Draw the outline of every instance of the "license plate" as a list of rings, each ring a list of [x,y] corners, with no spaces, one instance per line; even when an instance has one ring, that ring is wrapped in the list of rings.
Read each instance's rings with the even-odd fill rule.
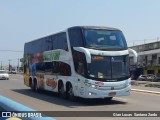
[[[116,92],[111,92],[107,95],[111,96],[115,96],[116,94]]]

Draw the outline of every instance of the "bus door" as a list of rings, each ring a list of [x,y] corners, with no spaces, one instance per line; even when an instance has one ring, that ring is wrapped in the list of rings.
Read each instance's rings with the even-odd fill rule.
[[[78,71],[77,78],[78,92],[79,97],[80,96],[84,96],[85,92],[84,82],[85,70],[85,65],[83,61],[79,61],[78,64],[77,73]]]

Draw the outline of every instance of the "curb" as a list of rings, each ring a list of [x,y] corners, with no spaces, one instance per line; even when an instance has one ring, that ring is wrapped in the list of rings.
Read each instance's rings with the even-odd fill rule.
[[[0,96],[0,107],[6,110],[5,112],[12,111],[14,112],[15,110],[15,112],[18,111],[22,112],[20,111],[25,112],[25,111],[28,112],[26,111],[31,112],[36,112],[36,110],[34,110],[28,107],[16,102],[9,99],[3,96]],[[47,116],[42,113],[43,114],[41,115],[46,117],[36,117],[38,118],[34,117],[30,117],[32,118],[27,117],[25,118],[21,118],[24,120],[54,120],[56,119]]]
[[[147,93],[156,94],[160,95],[160,92],[154,91],[150,91],[137,89],[131,89],[131,91],[140,92]]]
[[[132,80],[131,83],[131,85],[141,86],[148,87],[160,88],[160,82],[156,82],[142,81],[138,81]]]

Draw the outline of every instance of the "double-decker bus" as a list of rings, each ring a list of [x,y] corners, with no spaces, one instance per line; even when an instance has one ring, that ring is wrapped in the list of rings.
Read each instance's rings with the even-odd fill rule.
[[[128,49],[125,38],[121,30],[113,28],[106,27],[86,26],[77,26],[68,28],[64,31],[41,38],[24,44],[24,84],[30,87],[34,91],[44,90],[56,92],[62,97],[67,97],[73,100],[75,97],[88,98],[105,98],[110,100],[116,96],[126,96],[130,94],[131,87],[131,83],[129,69],[129,54],[133,53],[135,64],[137,60],[137,54],[133,49]]]

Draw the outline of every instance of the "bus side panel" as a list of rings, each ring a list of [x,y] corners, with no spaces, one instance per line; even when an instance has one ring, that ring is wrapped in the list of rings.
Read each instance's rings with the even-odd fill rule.
[[[26,73],[24,73],[24,84],[28,86],[29,88],[29,77],[30,77],[29,73],[29,69],[26,69]]]

